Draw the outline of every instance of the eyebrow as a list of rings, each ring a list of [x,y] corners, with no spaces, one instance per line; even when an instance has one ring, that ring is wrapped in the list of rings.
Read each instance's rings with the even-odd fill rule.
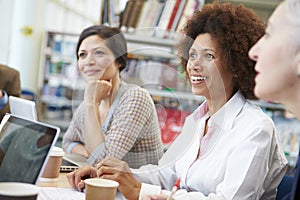
[[[98,46],[94,48],[92,48],[93,51],[97,49],[104,49],[104,50],[108,47]],[[85,51],[87,50],[83,49],[79,48],[79,51]]]
[[[213,49],[205,48],[201,48],[205,51],[211,51],[215,53],[217,52]],[[196,49],[191,47],[190,50],[196,51]]]

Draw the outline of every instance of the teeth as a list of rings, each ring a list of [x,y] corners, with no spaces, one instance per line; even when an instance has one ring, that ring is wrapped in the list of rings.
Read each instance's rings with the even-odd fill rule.
[[[195,76],[191,76],[192,81],[202,81],[206,80],[206,77]]]

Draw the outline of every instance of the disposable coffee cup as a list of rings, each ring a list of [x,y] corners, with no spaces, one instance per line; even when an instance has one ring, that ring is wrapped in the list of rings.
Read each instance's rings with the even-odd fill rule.
[[[119,183],[115,181],[106,179],[96,178],[90,178],[84,180],[86,192],[85,190],[85,199],[88,200],[115,200],[116,192],[119,185]]]
[[[42,175],[39,180],[41,182],[57,182],[59,176],[60,168],[62,161],[63,155],[64,157],[64,152],[62,148],[56,147],[54,146],[51,151],[50,154],[48,161]]]
[[[0,185],[0,199],[3,200],[37,200],[39,189],[39,187],[35,185],[27,183],[13,182],[1,182]]]

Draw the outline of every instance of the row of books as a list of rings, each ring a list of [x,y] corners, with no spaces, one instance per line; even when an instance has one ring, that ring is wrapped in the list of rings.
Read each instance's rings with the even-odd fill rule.
[[[190,88],[182,72],[180,64],[163,61],[150,59],[149,60],[135,59],[130,59],[128,62],[127,67],[122,71],[121,75],[122,79],[130,83],[134,83],[143,87],[152,89],[157,90],[162,90],[183,91],[189,91]]]
[[[120,23],[120,27],[123,32],[133,33],[138,35],[158,37],[161,38],[171,38],[174,33],[179,30],[186,21],[193,15],[194,11],[201,8],[205,1],[203,0],[128,0],[124,10],[121,14]]]

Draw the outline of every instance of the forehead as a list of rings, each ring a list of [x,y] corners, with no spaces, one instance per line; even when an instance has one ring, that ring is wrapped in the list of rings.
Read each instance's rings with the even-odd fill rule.
[[[276,32],[286,31],[290,33],[291,29],[295,29],[296,27],[296,25],[293,20],[294,20],[292,15],[287,8],[287,3],[285,2],[281,2],[283,3],[279,4],[273,13],[270,17],[268,21],[268,25],[269,27],[269,24],[272,29],[276,29]]]
[[[214,39],[210,34],[206,33],[204,34],[199,34],[196,38],[192,46],[192,48],[199,49],[208,49],[215,50],[217,49],[217,45]]]
[[[299,22],[295,23],[295,19],[293,18],[293,14],[291,14],[287,8],[288,4],[284,1],[278,6],[270,17],[268,23],[268,28],[270,32],[271,30],[271,34],[275,34],[279,37],[281,37],[280,41],[285,41],[289,43],[290,44],[294,44],[299,43],[299,33],[300,27],[297,23]]]
[[[107,46],[104,39],[96,35],[92,35],[84,39],[80,45],[79,50],[87,49],[92,48],[99,47],[103,47],[107,48]]]

